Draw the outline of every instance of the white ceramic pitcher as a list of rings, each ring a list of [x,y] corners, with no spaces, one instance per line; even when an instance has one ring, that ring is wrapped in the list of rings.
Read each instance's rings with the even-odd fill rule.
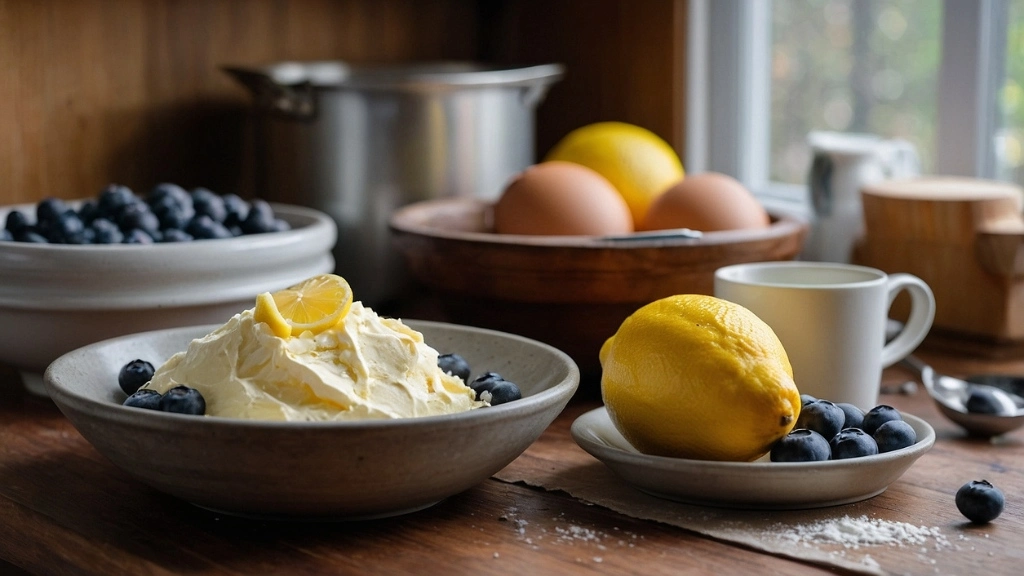
[[[886,140],[874,135],[835,132],[815,131],[807,135],[813,157],[808,178],[809,189],[815,217],[801,257],[805,260],[837,262],[849,262],[854,244],[864,231],[863,215],[860,192],[862,186],[884,180],[910,177],[919,174],[919,158],[916,150],[910,142],[897,139]]]

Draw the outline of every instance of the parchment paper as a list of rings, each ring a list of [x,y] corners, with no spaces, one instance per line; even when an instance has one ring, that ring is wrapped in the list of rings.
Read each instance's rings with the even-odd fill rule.
[[[546,434],[514,462],[494,476],[497,480],[518,483],[551,491],[561,490],[580,500],[605,507],[631,517],[665,523],[710,537],[797,560],[864,574],[915,573],[937,574],[942,554],[951,554],[956,547],[938,528],[920,526],[933,534],[900,542],[887,542],[872,544],[852,544],[840,532],[837,539],[821,533],[816,538],[810,536],[816,523],[831,523],[844,518],[858,519],[863,517],[900,526],[907,523],[917,526],[909,515],[901,514],[895,500],[907,495],[898,482],[881,495],[863,502],[836,507],[791,511],[749,511],[687,505],[651,496],[630,486],[599,461],[578,447],[565,429],[564,433]]]

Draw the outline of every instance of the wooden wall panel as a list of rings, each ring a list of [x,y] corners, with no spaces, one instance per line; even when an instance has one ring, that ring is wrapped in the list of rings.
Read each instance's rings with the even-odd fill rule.
[[[112,180],[143,190],[160,180],[249,194],[252,189],[248,126],[249,94],[218,69],[220,64],[269,62],[290,59],[344,59],[357,62],[447,59],[473,59],[507,64],[564,63],[568,72],[537,110],[537,149],[540,156],[573,127],[601,120],[623,120],[650,128],[683,152],[686,0],[0,0],[0,204],[35,201],[49,195],[67,198],[90,196]]]
[[[470,59],[477,57],[476,1],[461,0],[0,0],[0,204],[34,201],[50,195],[66,198],[91,196],[112,180],[143,190],[160,180],[207,186],[220,191],[249,192],[244,148],[248,93],[217,69],[225,63],[257,63],[293,59],[346,59],[352,61],[392,61],[441,58]]]
[[[571,129],[593,122],[608,120],[619,120],[644,126],[665,138],[682,155],[684,146],[685,118],[686,0],[519,0],[507,2],[488,27],[482,29],[487,53],[499,60],[532,62],[543,61],[564,63],[568,69],[564,80],[555,86],[538,111],[538,152],[542,154]]]

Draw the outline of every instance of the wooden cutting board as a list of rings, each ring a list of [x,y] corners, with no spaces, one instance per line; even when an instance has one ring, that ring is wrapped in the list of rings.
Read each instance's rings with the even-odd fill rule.
[[[890,273],[903,272],[916,275],[929,284],[935,295],[937,307],[934,328],[1008,343],[1024,339],[1024,218],[1022,214],[1024,190],[1013,184],[975,179],[944,177],[924,177],[882,182],[861,189],[866,232],[854,247],[853,262],[878,268]],[[899,299],[894,306],[894,316],[905,318],[910,304]]]

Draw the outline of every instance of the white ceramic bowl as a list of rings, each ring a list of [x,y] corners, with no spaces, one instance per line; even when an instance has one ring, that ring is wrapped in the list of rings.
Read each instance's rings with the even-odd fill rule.
[[[819,462],[770,462],[767,456],[753,462],[723,462],[654,456],[641,453],[628,442],[614,426],[605,408],[601,407],[581,415],[572,425],[571,434],[580,447],[607,465],[613,472],[635,488],[658,497],[693,504],[742,509],[797,509],[833,506],[861,501],[882,493],[935,444],[935,432],[923,419],[904,413],[903,417],[915,430],[918,439],[914,445],[886,453],[863,457]]]
[[[566,354],[547,345],[518,336],[483,329],[429,322],[405,321],[423,333],[426,342],[441,352],[455,352],[465,357],[476,374],[493,370],[521,386],[522,400],[452,415],[392,420],[301,423],[257,421],[180,415],[125,407],[116,376],[122,365],[137,357],[158,364],[217,326],[180,328],[132,335],[90,345],[60,357],[46,370],[45,384],[52,399],[88,441],[112,462],[146,484],[200,506],[237,515],[284,518],[354,519],[389,516],[419,510],[467,489],[491,476],[521,454],[561,411],[579,385],[579,370]]]
[[[331,252],[337,237],[336,223],[323,212],[291,205],[273,204],[274,214],[290,223],[293,230],[225,239],[149,245],[61,245],[0,242],[0,362],[18,369],[27,388],[43,394],[41,376],[47,365],[59,356],[86,344],[121,335],[163,328],[223,322],[242,309],[251,308],[257,293],[281,289],[314,275],[333,271],[334,261]],[[0,223],[13,208],[34,216],[34,205],[0,207]]]

